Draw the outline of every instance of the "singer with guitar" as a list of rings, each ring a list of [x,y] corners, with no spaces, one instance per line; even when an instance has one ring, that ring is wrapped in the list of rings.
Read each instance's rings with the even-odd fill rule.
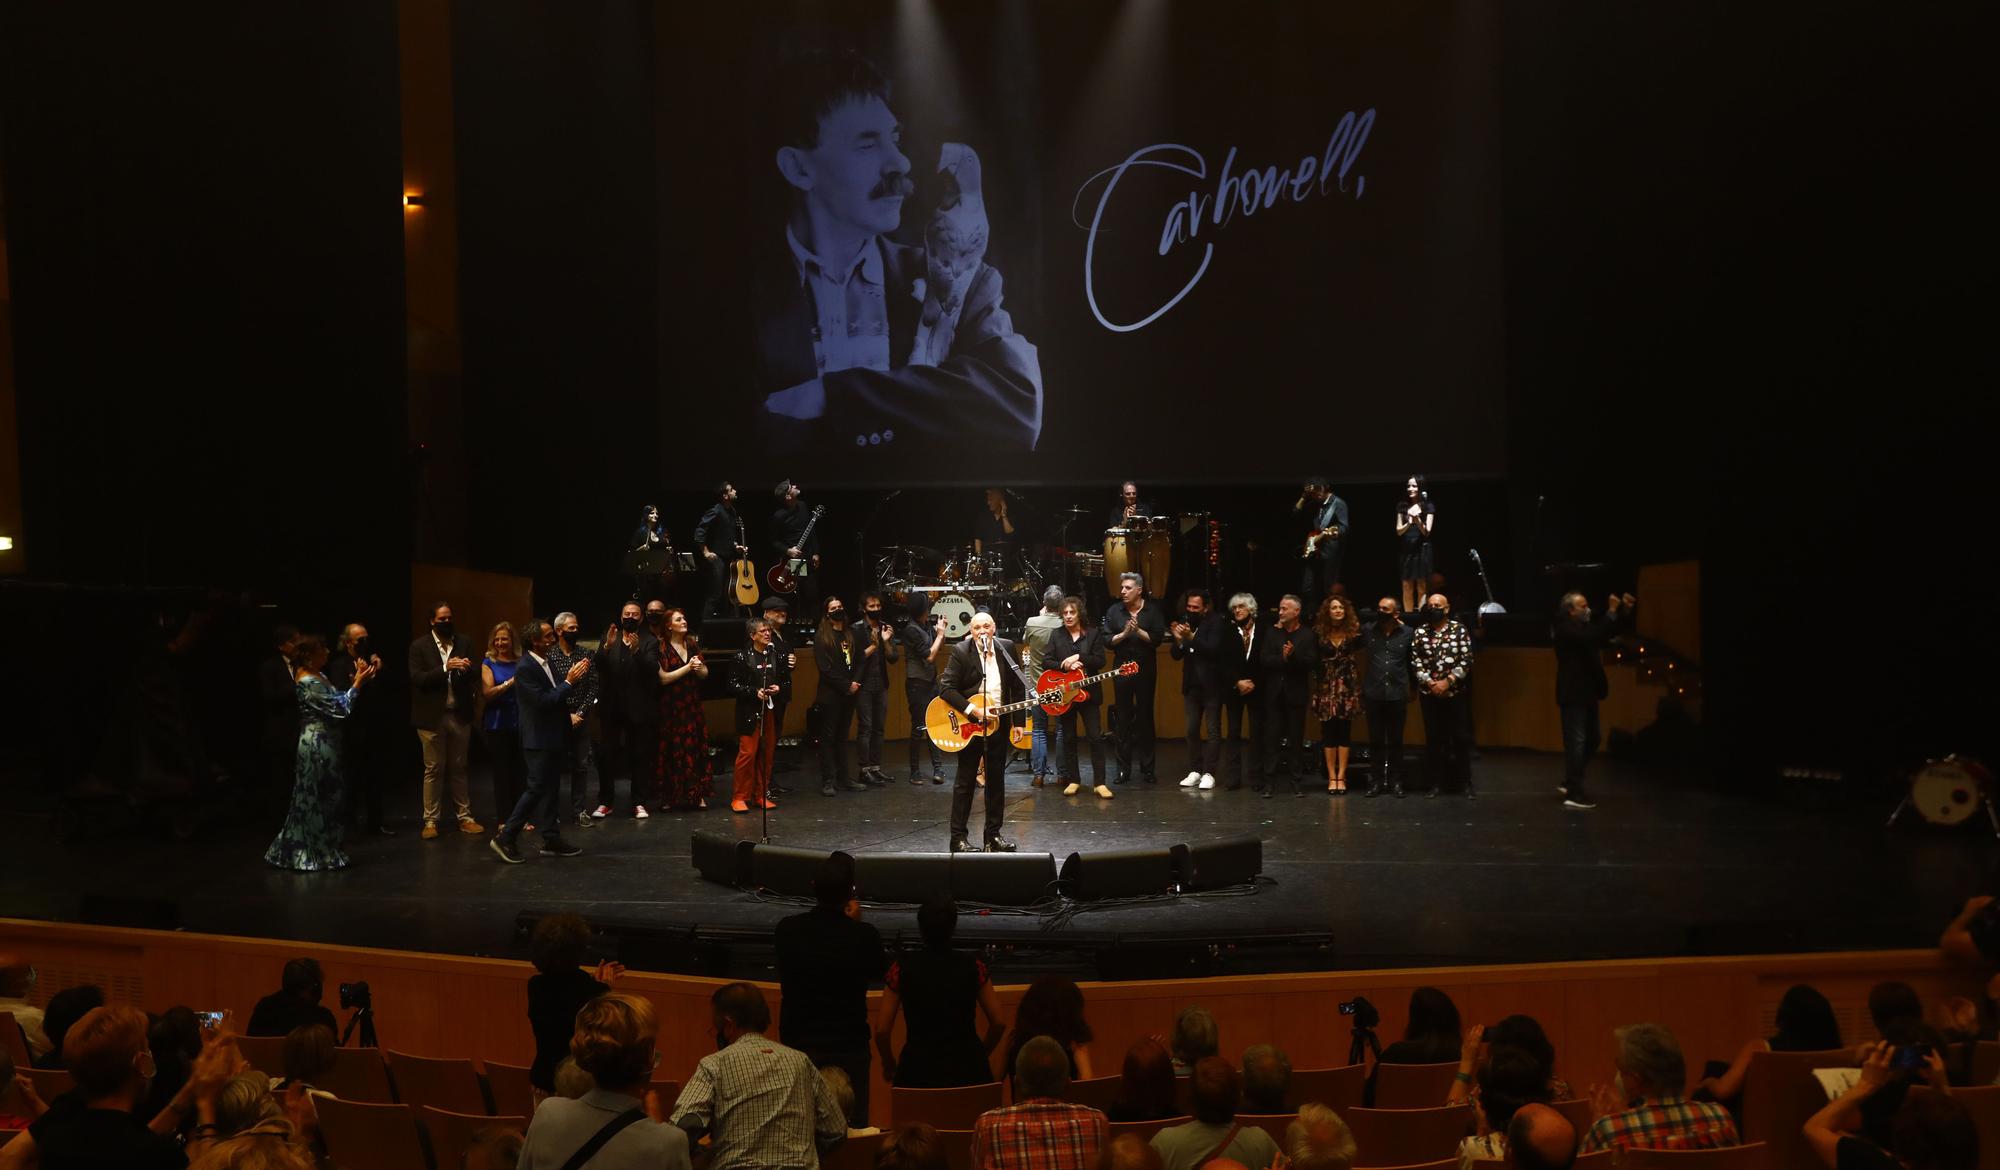
[[[1347,503],[1331,491],[1329,482],[1324,476],[1314,476],[1306,481],[1292,511],[1293,518],[1304,521],[1307,530],[1301,551],[1304,564],[1300,588],[1306,611],[1313,612],[1332,586],[1340,580],[1342,544],[1350,521]]]
[[[1066,710],[1059,716],[1059,778],[1066,782],[1064,796],[1074,795],[1081,789],[1078,750],[1078,722],[1090,753],[1094,792],[1100,799],[1112,799],[1115,793],[1105,784],[1105,764],[1101,733],[1102,687],[1095,686],[1077,693]],[[1076,596],[1066,596],[1057,604],[1062,626],[1051,633],[1043,658],[1045,667],[1094,676],[1104,670],[1108,652],[1103,631],[1085,623],[1083,602]]]
[[[732,483],[725,481],[717,486],[717,501],[701,518],[694,532],[694,541],[701,550],[707,575],[707,586],[703,612],[708,617],[730,617],[735,615],[735,595],[730,571],[733,564],[748,564],[748,550],[744,543],[743,525],[734,507],[738,494]]]
[[[767,546],[772,551],[773,563],[765,578],[769,592],[796,596],[802,613],[818,613],[820,592],[821,548],[817,530],[825,511],[824,506],[807,509],[801,504],[802,489],[795,481],[783,480],[773,489],[779,503],[771,518]]]
[[[939,681],[939,698],[975,723],[982,723],[982,709],[1024,700],[1029,689],[1019,667],[1015,644],[996,636],[993,615],[983,611],[973,617],[967,637],[951,650]],[[970,810],[982,759],[985,763],[983,846],[987,852],[1015,852],[1017,844],[1001,835],[1005,798],[1005,765],[1010,745],[1008,732],[1017,717],[1000,717],[998,725],[958,754],[950,827],[950,850],[954,853],[973,851],[968,836]]]

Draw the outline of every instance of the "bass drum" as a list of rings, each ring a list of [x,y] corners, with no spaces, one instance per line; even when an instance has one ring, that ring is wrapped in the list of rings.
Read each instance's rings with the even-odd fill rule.
[[[1992,778],[1988,770],[1974,760],[1954,755],[1941,760],[1932,760],[1912,775],[1909,803],[1924,820],[1937,825],[1956,825],[1972,817],[1990,791]]]
[[[967,634],[975,612],[975,606],[969,597],[960,593],[947,593],[939,596],[932,605],[930,615],[933,622],[941,618],[946,622],[945,636],[953,639],[962,638]]]
[[[1103,575],[1108,595],[1114,599],[1119,597],[1119,575],[1125,572],[1141,573],[1148,594],[1157,598],[1165,595],[1171,564],[1172,540],[1166,532],[1114,528],[1107,531],[1103,559]]]

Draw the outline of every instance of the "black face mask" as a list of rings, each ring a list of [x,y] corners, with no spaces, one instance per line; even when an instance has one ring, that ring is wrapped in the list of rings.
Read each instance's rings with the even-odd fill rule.
[[[454,632],[453,622],[435,622],[432,627],[435,634],[440,640],[448,642],[452,640]]]
[[[830,610],[827,615],[829,620],[836,623],[844,623],[846,614],[845,616],[844,610]]]
[[[646,615],[646,625],[656,628],[664,624],[666,617],[664,612],[650,613]]]
[[[1426,613],[1427,618],[1430,622],[1435,623],[1441,622],[1447,619],[1448,615],[1448,610],[1442,607],[1434,607],[1427,608]]]
[[[578,638],[580,630],[566,630],[558,632],[558,637],[563,644],[574,646]]]
[[[884,616],[880,609],[865,611],[868,620],[872,623],[880,622]]]
[[[353,655],[357,658],[366,659],[370,654],[370,638],[363,637],[355,640],[352,649]]]
[[[641,623],[639,618],[634,616],[621,616],[619,624],[622,631],[630,633],[638,630]]]

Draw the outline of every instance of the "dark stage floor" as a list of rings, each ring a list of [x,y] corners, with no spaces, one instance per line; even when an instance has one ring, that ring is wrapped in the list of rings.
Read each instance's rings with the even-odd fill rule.
[[[1753,798],[1609,760],[1594,764],[1597,811],[1565,812],[1553,791],[1560,765],[1555,756],[1489,751],[1477,765],[1480,798],[1259,798],[1249,792],[1197,794],[1177,788],[1179,744],[1161,749],[1161,786],[1121,785],[1113,802],[1034,789],[1010,772],[1008,830],[1025,849],[1063,854],[1254,834],[1264,838],[1267,884],[1251,895],[1092,911],[1070,919],[996,914],[975,925],[1028,946],[1086,934],[1240,936],[1260,931],[1329,932],[1331,949],[1281,966],[1366,967],[1930,945],[1961,899],[1981,886],[1995,855],[1993,838],[1973,827],[1883,826],[1891,799],[1853,799],[1807,788]],[[396,837],[351,840],[352,868],[335,874],[297,875],[272,870],[258,860],[272,827],[224,824],[183,843],[152,826],[125,828],[94,821],[75,845],[61,845],[50,810],[8,809],[14,828],[0,885],[0,914],[76,920],[85,895],[172,900],[185,929],[483,955],[524,955],[513,929],[519,912],[570,910],[594,917],[665,926],[758,927],[792,908],[702,882],[690,866],[689,837],[698,827],[756,838],[757,819],[718,811],[615,820],[572,835],[585,855],[503,866],[480,839],[450,832],[433,844],[417,840],[412,778]],[[934,851],[946,848],[950,787],[909,786],[823,799],[798,770],[771,823],[778,844],[859,851]],[[882,907],[869,915],[886,929],[911,929],[911,911]],[[729,965],[755,974],[755,947],[746,947]],[[491,808],[475,775],[474,810]]]

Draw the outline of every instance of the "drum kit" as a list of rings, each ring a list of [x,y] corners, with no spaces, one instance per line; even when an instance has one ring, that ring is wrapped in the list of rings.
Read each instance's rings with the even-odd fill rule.
[[[1166,595],[1177,536],[1199,535],[1204,550],[1219,547],[1219,527],[1204,514],[1193,517],[1155,516],[1127,518],[1121,525],[1103,530],[1102,545],[1094,549],[1071,537],[1070,529],[1089,509],[1076,507],[1060,510],[1052,544],[1022,546],[1011,542],[943,550],[911,544],[882,549],[875,565],[875,579],[887,603],[907,609],[914,598],[929,598],[931,618],[945,620],[947,637],[963,638],[976,611],[990,610],[1003,631],[1017,628],[1041,609],[1040,595],[1049,584],[1060,585],[1066,593],[1082,596],[1086,581],[1101,581],[1107,597],[1117,599],[1120,573],[1141,572],[1152,595]]]
[[[1949,826],[1961,824],[1983,810],[1996,836],[2000,838],[2000,812],[1996,811],[1992,774],[1979,761],[1956,754],[1929,761],[1909,775],[1909,789],[1886,823],[1892,827],[1905,811],[1914,811],[1921,819],[1934,825]]]

